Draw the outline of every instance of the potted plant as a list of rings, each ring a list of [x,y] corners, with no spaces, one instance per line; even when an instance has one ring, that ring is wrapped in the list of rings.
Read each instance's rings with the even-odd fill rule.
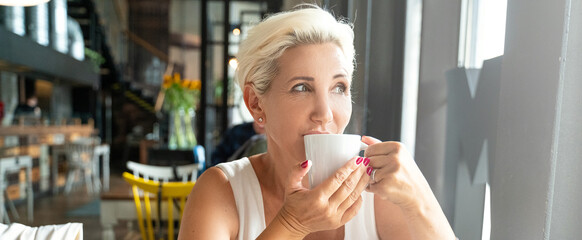
[[[170,113],[170,130],[168,142],[168,147],[171,149],[189,149],[195,146],[197,142],[194,132],[194,123],[195,111],[199,101],[201,86],[201,81],[197,80],[181,79],[180,73],[175,73],[172,75],[165,75],[163,80],[164,102],[164,108]]]

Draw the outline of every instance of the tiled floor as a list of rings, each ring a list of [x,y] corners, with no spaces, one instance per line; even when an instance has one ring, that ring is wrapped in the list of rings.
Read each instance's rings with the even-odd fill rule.
[[[99,216],[68,216],[67,212],[77,209],[95,200],[99,199],[99,194],[91,195],[87,193],[84,184],[78,184],[68,196],[61,192],[56,195],[46,194],[43,196],[37,196],[34,201],[34,220],[32,223],[27,221],[26,216],[26,204],[22,203],[17,204],[17,209],[21,218],[19,221],[14,221],[30,226],[34,226],[58,224],[62,224],[70,222],[78,222],[83,223],[84,240],[93,240],[102,239],[102,229]],[[125,223],[120,223],[115,229],[116,239],[131,239],[137,234],[133,231],[128,233],[127,228]],[[121,173],[111,173],[111,187],[122,182]]]

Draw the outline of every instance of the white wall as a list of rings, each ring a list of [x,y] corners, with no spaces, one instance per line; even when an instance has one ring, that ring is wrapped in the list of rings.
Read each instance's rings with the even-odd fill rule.
[[[551,227],[550,238],[555,239],[573,239],[582,237],[582,229],[579,222],[582,217],[582,189],[580,185],[582,181],[582,150],[580,143],[582,139],[582,110],[581,106],[582,100],[582,49],[582,1],[571,1],[570,18],[568,32],[568,40],[564,42],[566,51],[564,60],[561,104],[561,109],[558,116],[560,120],[558,133],[557,160],[555,183],[550,229]]]
[[[582,115],[580,106],[582,89],[580,78],[581,55],[582,55],[580,30],[581,24],[580,1],[557,0],[530,1],[526,0],[509,1],[506,34],[505,53],[502,68],[496,161],[493,168],[491,189],[492,199],[492,239],[578,239],[582,234],[579,222],[582,216],[582,190],[579,185],[582,179],[580,175],[582,129],[580,122]]]
[[[491,182],[492,233],[490,239],[578,239],[582,232],[578,222],[582,217],[582,188],[578,187],[581,181],[582,151],[580,147],[582,140],[582,109],[579,104],[582,100],[582,70],[581,1],[561,0],[543,0],[537,1],[515,0],[508,3],[505,53],[502,64],[495,160],[490,170]],[[446,112],[447,108],[445,71],[456,67],[460,0],[424,1],[421,50],[416,153],[416,159],[452,224],[463,219],[452,219],[454,208],[454,184],[449,180],[454,174],[444,157]]]
[[[431,186],[445,213],[452,223],[454,204],[454,189],[456,169],[456,165],[448,168],[453,174],[447,174],[445,164],[445,152],[446,104],[447,82],[445,76],[445,72],[457,66],[458,36],[461,0],[443,0],[441,1],[423,1],[422,28],[419,83],[415,157],[417,163]]]

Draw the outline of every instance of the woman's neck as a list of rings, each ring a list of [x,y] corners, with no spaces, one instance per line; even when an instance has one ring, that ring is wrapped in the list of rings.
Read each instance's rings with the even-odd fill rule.
[[[284,198],[284,193],[288,180],[288,171],[284,171],[290,169],[291,165],[289,160],[277,156],[267,152],[267,153],[260,155],[258,160],[260,163],[260,171],[257,172],[257,175],[262,186],[272,194],[282,199]]]
[[[285,187],[288,185],[290,170],[297,166],[301,160],[293,159],[290,154],[286,154],[282,151],[278,151],[274,145],[270,145],[266,153],[256,156],[255,164],[253,164],[256,174],[262,187],[264,188],[272,194],[283,200],[285,192]],[[304,177],[304,186],[307,186],[308,178]]]

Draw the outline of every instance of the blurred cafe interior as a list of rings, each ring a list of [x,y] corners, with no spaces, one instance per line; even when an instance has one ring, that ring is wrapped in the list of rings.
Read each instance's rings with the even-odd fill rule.
[[[141,198],[133,195],[141,182],[124,179],[124,172],[161,182],[171,181],[192,182],[206,169],[218,163],[265,151],[265,139],[252,125],[253,120],[244,103],[241,91],[234,80],[239,44],[253,26],[270,14],[290,9],[303,2],[314,3],[353,23],[357,64],[352,81],[353,111],[346,133],[372,136],[385,141],[401,141],[412,154],[431,187],[459,239],[576,239],[582,236],[578,221],[582,216],[581,160],[582,124],[582,67],[582,1],[560,0],[445,0],[439,1],[309,0],[0,0],[0,222],[6,225],[17,223],[32,227],[52,225],[82,232],[85,239],[139,239],[145,236],[143,218],[150,215],[171,230],[169,218],[148,213],[143,216],[135,209]],[[166,234],[168,239],[176,238],[177,230]],[[150,206],[148,199],[147,207],[166,209],[167,205]]]

